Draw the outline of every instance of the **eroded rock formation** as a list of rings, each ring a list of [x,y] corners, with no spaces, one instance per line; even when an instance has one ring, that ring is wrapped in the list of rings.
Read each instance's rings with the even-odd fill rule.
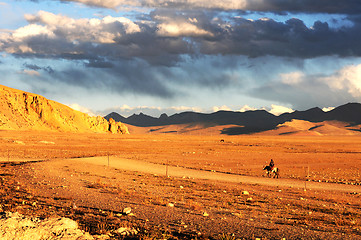
[[[107,132],[125,134],[129,134],[127,127],[123,124],[112,119],[108,121],[104,118],[99,116],[95,117],[92,117],[84,113],[74,110],[69,107],[51,100],[49,100],[39,95],[25,92],[0,85],[0,129],[17,130],[51,130],[77,132]]]

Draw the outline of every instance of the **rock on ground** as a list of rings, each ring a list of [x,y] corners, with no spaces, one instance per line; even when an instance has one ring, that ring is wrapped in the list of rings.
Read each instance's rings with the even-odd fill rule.
[[[5,240],[43,240],[47,239],[78,240],[90,240],[94,239],[90,234],[83,231],[78,228],[78,223],[68,218],[58,217],[54,217],[42,220],[36,218],[32,218],[26,217],[18,213],[7,212],[0,214],[0,239]]]

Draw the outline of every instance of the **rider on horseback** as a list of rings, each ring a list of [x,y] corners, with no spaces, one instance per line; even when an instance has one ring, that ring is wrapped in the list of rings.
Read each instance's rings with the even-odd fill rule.
[[[266,172],[266,174],[268,177],[272,177],[270,176],[273,175],[273,178],[279,178],[279,168],[275,166],[273,159],[272,158],[269,164],[269,165],[264,166],[263,170],[267,171]]]
[[[269,165],[271,169],[272,171],[274,167],[274,162],[272,158]]]

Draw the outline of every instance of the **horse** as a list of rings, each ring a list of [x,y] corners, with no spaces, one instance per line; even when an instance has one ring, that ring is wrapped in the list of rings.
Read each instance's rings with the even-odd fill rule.
[[[273,167],[273,169],[268,165],[266,166],[264,166],[263,170],[267,171],[266,172],[267,177],[272,177],[272,173],[273,174],[273,178],[279,178],[279,172],[280,172],[279,168],[275,167]]]

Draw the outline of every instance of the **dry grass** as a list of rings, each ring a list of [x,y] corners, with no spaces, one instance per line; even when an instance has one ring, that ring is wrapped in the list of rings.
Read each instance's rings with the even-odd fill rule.
[[[19,132],[3,131],[0,140],[0,156],[5,160],[30,159],[47,159],[100,156],[119,156],[131,159],[138,159],[145,161],[176,166],[184,166],[190,168],[247,175],[259,176],[264,173],[259,169],[273,157],[277,165],[281,170],[281,178],[307,179],[314,181],[333,182],[357,185],[361,185],[361,160],[359,146],[361,142],[361,136],[337,136],[322,137],[310,136],[306,137],[298,136],[253,136],[231,137],[207,136],[141,135],[133,135],[127,136],[103,134],[82,134],[42,133],[35,135],[30,132]],[[52,142],[55,144],[47,144],[43,142]],[[220,142],[221,137],[226,142]],[[21,142],[25,144],[16,143]]]
[[[235,239],[239,238],[252,239],[259,238],[268,239],[297,238],[310,239],[314,237],[322,239],[341,238],[357,239],[361,238],[361,193],[320,191],[241,184],[225,183],[191,179],[170,177],[123,171],[105,167],[71,164],[60,159],[71,157],[118,155],[126,158],[198,169],[235,173],[244,175],[259,176],[263,174],[262,165],[272,157],[281,169],[281,178],[293,178],[314,181],[335,182],[341,184],[360,184],[361,163],[360,137],[263,137],[255,136],[227,137],[221,144],[219,136],[175,136],[169,135],[147,136],[119,136],[104,134],[65,134],[0,132],[0,154],[5,160],[0,169],[0,209],[7,211],[18,211],[26,214],[40,216],[59,215],[74,218],[83,229],[93,234],[108,234],[120,227],[136,228],[140,231],[137,238],[144,239]],[[9,151],[9,160],[27,160],[52,159],[52,161],[21,164],[6,163]],[[132,206],[133,217],[122,214],[122,208]],[[175,207],[167,207],[167,203],[172,203]],[[56,143],[47,145],[44,141]],[[248,190],[249,195],[241,194]],[[125,238],[114,234],[119,239]],[[77,208],[72,207],[75,202]]]

